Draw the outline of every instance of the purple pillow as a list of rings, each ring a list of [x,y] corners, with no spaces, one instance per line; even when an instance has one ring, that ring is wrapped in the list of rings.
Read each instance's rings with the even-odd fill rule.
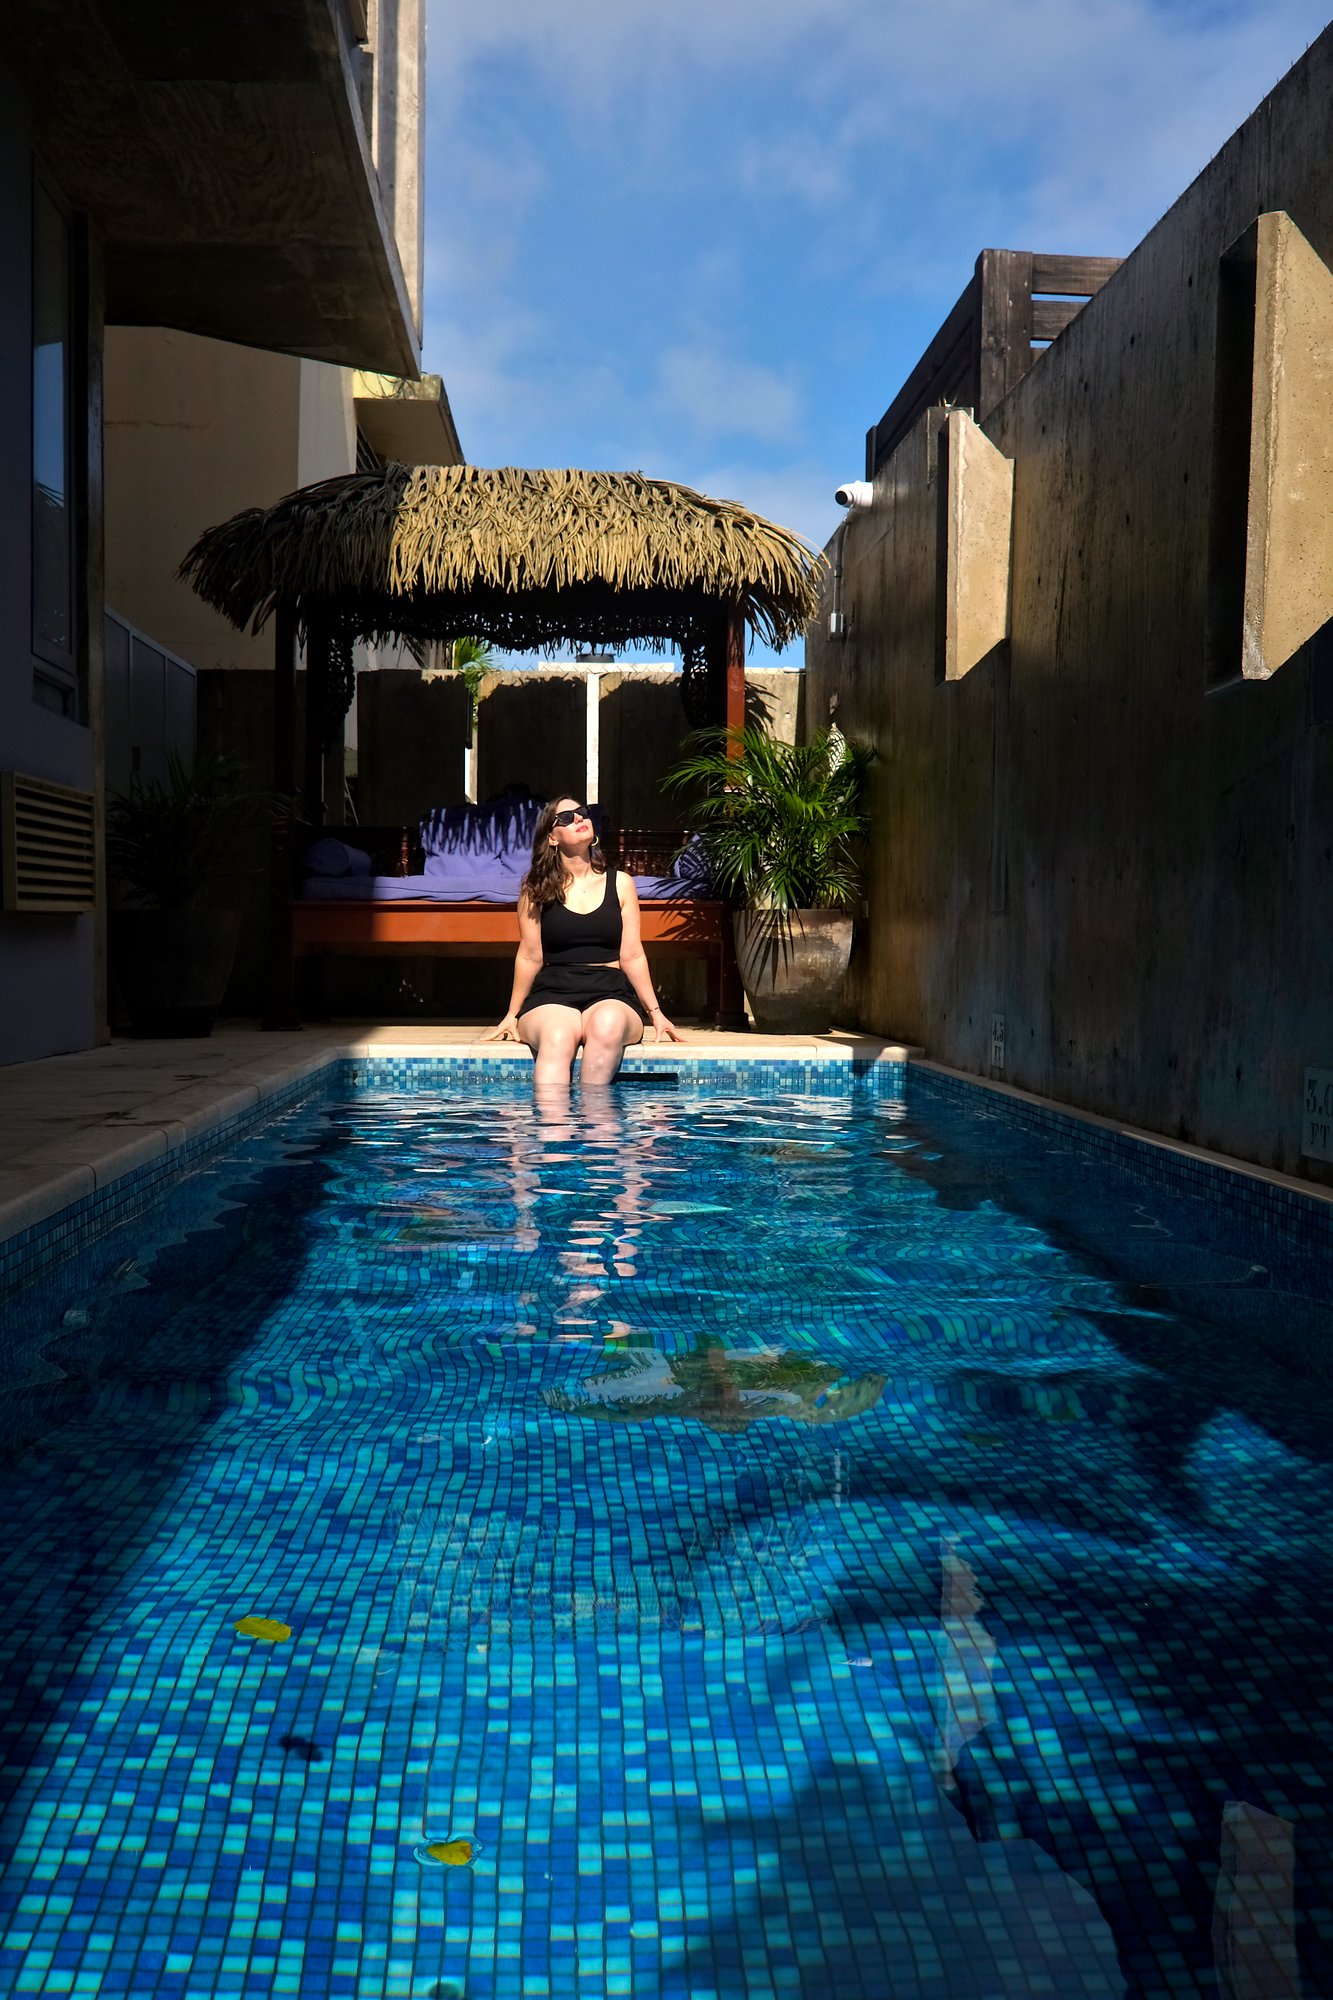
[[[513,882],[517,894],[517,884],[527,872],[531,861],[531,848],[525,847],[520,851],[503,851],[497,854],[483,850],[466,852],[448,851],[428,854],[424,862],[424,873],[439,880],[465,886],[474,880],[489,880],[502,876]]]
[[[373,876],[376,870],[371,855],[335,837],[328,836],[317,840],[307,849],[304,859],[306,875],[325,877]]]
[[[513,902],[517,901],[519,885],[527,864],[510,866],[510,858],[483,854],[463,857],[437,854],[425,857],[424,880],[442,890],[448,888],[463,897],[474,896],[480,899]]]
[[[425,857],[457,856],[461,859],[522,853],[525,868],[530,858],[533,836],[544,803],[539,800],[504,799],[485,805],[468,805],[437,809],[422,820],[419,831]]]
[[[690,837],[673,862],[672,874],[677,880],[695,885],[700,892],[711,888],[711,869],[706,845],[698,833]]]
[[[452,850],[425,854],[424,873],[429,876],[460,883],[477,873],[479,868],[492,865],[492,858],[489,854]]]

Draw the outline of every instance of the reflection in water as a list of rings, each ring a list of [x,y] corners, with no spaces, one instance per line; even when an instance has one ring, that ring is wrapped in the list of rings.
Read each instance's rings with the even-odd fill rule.
[[[568,1414],[619,1422],[644,1422],[660,1416],[687,1417],[719,1432],[738,1432],[763,1419],[779,1417],[816,1426],[860,1415],[880,1400],[888,1379],[883,1374],[849,1378],[836,1364],[779,1349],[729,1350],[717,1336],[703,1337],[692,1350],[672,1354],[635,1348],[612,1356],[609,1368],[586,1380],[582,1395],[551,1388],[543,1393],[548,1406]]]
[[[1015,1996],[1059,1991],[1066,2000],[1121,2000],[1126,1990],[1112,1929],[1094,1898],[1076,1877],[1061,1869],[1043,1845],[1021,1837],[983,1838],[973,1830],[971,1851],[1007,1943],[1006,1983],[992,1989],[984,1978],[975,1990]],[[932,1773],[944,1797],[962,1810],[956,1770],[967,1744],[1000,1720],[995,1690],[1001,1664],[999,1647],[979,1617],[984,1602],[974,1569],[958,1552],[956,1536],[945,1535],[941,1544],[940,1628],[934,1639],[941,1673],[932,1700],[937,1735],[930,1761]],[[979,1900],[974,1872],[960,1855],[957,1880],[947,1900],[946,1931],[950,1937],[967,1904]],[[962,1824],[955,1822],[953,1841],[962,1837]],[[923,1833],[929,1825],[929,1810],[923,1813]]]
[[[1244,1802],[1228,1801],[1223,1812],[1221,1861],[1214,1909],[1213,1940],[1220,2000],[1300,2000],[1301,1984],[1294,1930],[1294,1831],[1285,1820]]]
[[[983,1603],[973,1570],[957,1553],[954,1537],[945,1537],[942,1544],[941,1625],[938,1641],[941,1683],[936,1703],[937,1742],[934,1759],[935,1776],[947,1792],[956,1789],[955,1768],[964,1745],[996,1719],[996,1703],[993,1691],[998,1648],[977,1615]]]

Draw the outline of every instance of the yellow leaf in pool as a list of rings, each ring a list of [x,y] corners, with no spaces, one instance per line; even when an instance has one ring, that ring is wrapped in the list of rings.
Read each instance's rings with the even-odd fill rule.
[[[465,1839],[455,1839],[430,1844],[428,1851],[432,1857],[448,1866],[465,1866],[472,1860],[472,1843]]]
[[[286,1641],[292,1637],[292,1627],[278,1620],[260,1615],[249,1615],[235,1621],[234,1628],[238,1635],[271,1643]]]
[[[414,1849],[414,1858],[423,1863],[429,1862],[451,1867],[469,1867],[479,1851],[477,1843],[465,1838],[449,1838],[423,1844]]]

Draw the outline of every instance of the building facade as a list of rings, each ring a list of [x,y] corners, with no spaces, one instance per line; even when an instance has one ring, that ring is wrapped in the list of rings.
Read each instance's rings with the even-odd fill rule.
[[[122,677],[106,675],[107,643],[134,632],[188,667],[231,641],[199,624],[174,579],[196,502],[201,526],[240,506],[355,462],[360,406],[402,400],[382,386],[420,378],[422,0],[253,0],[179,8],[164,0],[33,0],[9,20],[0,66],[0,344],[10,388],[1,413],[0,490],[9,524],[0,574],[0,1062],[87,1047],[106,1034],[104,817],[109,694],[118,700]]]

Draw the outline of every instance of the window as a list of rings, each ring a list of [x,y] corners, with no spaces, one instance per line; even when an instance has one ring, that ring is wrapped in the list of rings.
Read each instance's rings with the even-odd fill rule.
[[[71,222],[40,179],[34,192],[32,281],[32,643],[37,662],[33,695],[43,705],[74,717],[77,707],[77,641],[75,613],[75,557],[72,423],[73,256]]]

